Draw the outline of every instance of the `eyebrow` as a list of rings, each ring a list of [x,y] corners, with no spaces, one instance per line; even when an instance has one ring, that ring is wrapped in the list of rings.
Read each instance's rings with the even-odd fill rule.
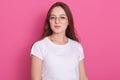
[[[55,14],[51,14],[50,16],[57,16]],[[60,16],[67,16],[64,14],[60,14]]]

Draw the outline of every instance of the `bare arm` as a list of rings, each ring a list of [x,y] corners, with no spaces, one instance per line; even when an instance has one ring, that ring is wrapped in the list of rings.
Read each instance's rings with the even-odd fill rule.
[[[79,70],[80,76],[80,80],[88,80],[85,69],[84,65],[84,61],[82,59],[79,63]]]
[[[31,69],[31,80],[42,80],[42,76],[41,78],[42,74],[42,71],[43,61],[37,57],[36,56],[32,56],[32,60]]]

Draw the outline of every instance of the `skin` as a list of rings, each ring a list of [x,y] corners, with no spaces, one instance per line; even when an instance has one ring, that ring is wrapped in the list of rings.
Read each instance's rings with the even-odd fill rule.
[[[67,37],[65,36],[65,32],[68,25],[68,21],[65,11],[60,7],[56,7],[52,10],[51,14],[52,18],[53,16],[58,18],[54,19],[56,20],[52,20],[50,19],[49,23],[50,21],[50,26],[53,32],[54,33],[50,36],[49,37],[50,40],[57,44],[63,44],[67,43]]]
[[[68,38],[66,37],[65,32],[68,25],[69,24],[68,19],[65,12],[63,8],[59,7],[55,7],[54,9],[53,7],[51,14],[49,22],[50,22],[50,26],[53,32],[53,34],[48,37],[50,40],[56,44],[62,45],[67,43],[68,42]],[[34,56],[32,56],[32,60],[31,71],[31,80],[42,80],[41,74],[42,76],[43,61],[40,59]],[[82,59],[79,63],[79,70],[80,76],[80,80],[88,80],[87,76],[86,75],[84,64],[84,62]]]

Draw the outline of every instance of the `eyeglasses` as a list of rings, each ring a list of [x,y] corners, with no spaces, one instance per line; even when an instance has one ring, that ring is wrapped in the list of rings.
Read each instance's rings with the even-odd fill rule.
[[[61,22],[63,22],[67,20],[67,17],[65,16],[55,17],[57,16],[50,16],[49,19],[51,22],[56,22],[54,21],[59,20]]]

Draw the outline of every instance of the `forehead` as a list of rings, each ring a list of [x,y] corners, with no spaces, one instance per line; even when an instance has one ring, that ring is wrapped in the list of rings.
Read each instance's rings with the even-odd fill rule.
[[[63,8],[59,6],[58,7],[54,7],[51,11],[51,14],[49,15],[57,15],[55,16],[60,15],[66,15],[66,14]]]

